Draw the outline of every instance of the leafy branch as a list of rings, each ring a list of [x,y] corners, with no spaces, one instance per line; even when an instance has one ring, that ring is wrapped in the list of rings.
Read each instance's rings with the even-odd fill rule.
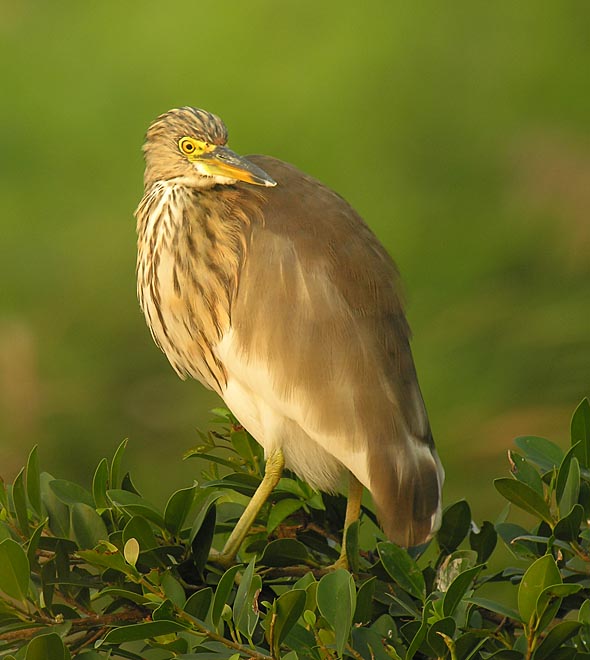
[[[102,459],[94,472],[91,491],[42,471],[36,447],[11,485],[0,481],[0,658],[21,660],[126,658],[132,660],[198,660],[251,658],[255,660],[331,660],[347,656],[356,660],[396,660],[413,658],[559,660],[582,659],[590,654],[590,405],[585,399],[573,414],[567,450],[546,439],[529,436],[515,439],[516,450],[509,452],[509,476],[495,480],[497,491],[530,522],[527,526],[509,520],[505,511],[497,520],[474,525],[468,503],[462,500],[446,507],[439,532],[430,543],[409,552],[384,540],[370,511],[364,510],[360,526],[353,529],[355,573],[330,568],[338,557],[345,507],[344,498],[314,492],[308,485],[288,473],[280,480],[239,552],[240,562],[224,571],[209,561],[212,547],[220,548],[261,479],[263,456],[261,448],[225,410],[216,410],[217,423],[185,457],[203,464],[203,480],[172,493],[162,511],[142,496],[123,467],[126,444],[122,442],[111,459]]]

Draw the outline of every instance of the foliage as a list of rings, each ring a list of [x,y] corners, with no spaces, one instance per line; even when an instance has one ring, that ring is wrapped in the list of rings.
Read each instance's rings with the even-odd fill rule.
[[[211,660],[226,658],[287,658],[377,660],[423,658],[569,659],[590,657],[590,529],[590,404],[585,399],[573,414],[570,449],[566,452],[542,437],[518,437],[517,450],[509,452],[511,477],[496,479],[496,488],[510,503],[497,521],[474,525],[468,503],[462,500],[446,507],[440,531],[430,543],[409,552],[381,539],[370,511],[364,508],[362,526],[352,526],[349,536],[354,573],[329,567],[337,558],[344,508],[343,498],[317,493],[290,474],[281,479],[240,553],[241,562],[223,571],[207,560],[212,543],[218,547],[260,481],[263,458],[260,448],[225,410],[217,410],[221,429],[204,434],[202,444],[186,455],[208,459],[205,481],[172,493],[163,511],[143,498],[122,466],[126,442],[120,445],[111,461],[104,459],[97,466],[90,490],[41,471],[36,447],[12,485],[0,487],[0,657],[30,660],[41,658],[95,660],[101,658]],[[532,522],[526,527],[507,518],[511,506],[526,512]]]

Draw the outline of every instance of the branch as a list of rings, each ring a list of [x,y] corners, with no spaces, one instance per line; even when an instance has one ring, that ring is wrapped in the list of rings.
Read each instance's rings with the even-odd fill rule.
[[[196,619],[185,612],[180,612],[182,618],[188,621],[195,630],[212,640],[219,642],[232,649],[255,660],[273,660],[272,657],[258,652],[250,648],[233,641],[229,640],[222,636],[210,630],[203,625]]]
[[[76,632],[98,628],[109,627],[124,622],[136,622],[145,619],[147,615],[144,610],[131,610],[113,614],[103,615],[97,615],[75,619],[68,619],[67,621],[71,626],[72,632]],[[31,638],[39,631],[40,625],[29,627],[0,634],[0,641],[6,641],[26,640]]]

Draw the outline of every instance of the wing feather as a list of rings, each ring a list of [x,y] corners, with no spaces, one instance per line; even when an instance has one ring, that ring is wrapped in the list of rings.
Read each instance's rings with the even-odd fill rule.
[[[403,545],[413,545],[427,538],[438,521],[442,472],[436,453],[409,345],[410,331],[405,318],[397,269],[385,250],[361,218],[341,197],[291,166],[267,157],[250,157],[279,183],[276,188],[266,190],[261,198],[264,224],[253,224],[231,311],[232,334],[219,350],[230,380],[247,389],[249,381],[258,384],[249,393],[265,410],[254,433],[265,446],[297,444],[302,448],[313,442],[353,472],[372,493],[387,535]]]

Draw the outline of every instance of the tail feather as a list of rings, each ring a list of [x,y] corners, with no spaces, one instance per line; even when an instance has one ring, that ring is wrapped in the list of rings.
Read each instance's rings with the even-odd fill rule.
[[[441,492],[444,479],[444,471],[433,444],[410,437],[403,447],[396,446],[395,455],[374,457],[371,463],[371,491],[384,532],[390,540],[404,547],[411,547],[427,541],[436,531],[440,525],[441,515]]]

